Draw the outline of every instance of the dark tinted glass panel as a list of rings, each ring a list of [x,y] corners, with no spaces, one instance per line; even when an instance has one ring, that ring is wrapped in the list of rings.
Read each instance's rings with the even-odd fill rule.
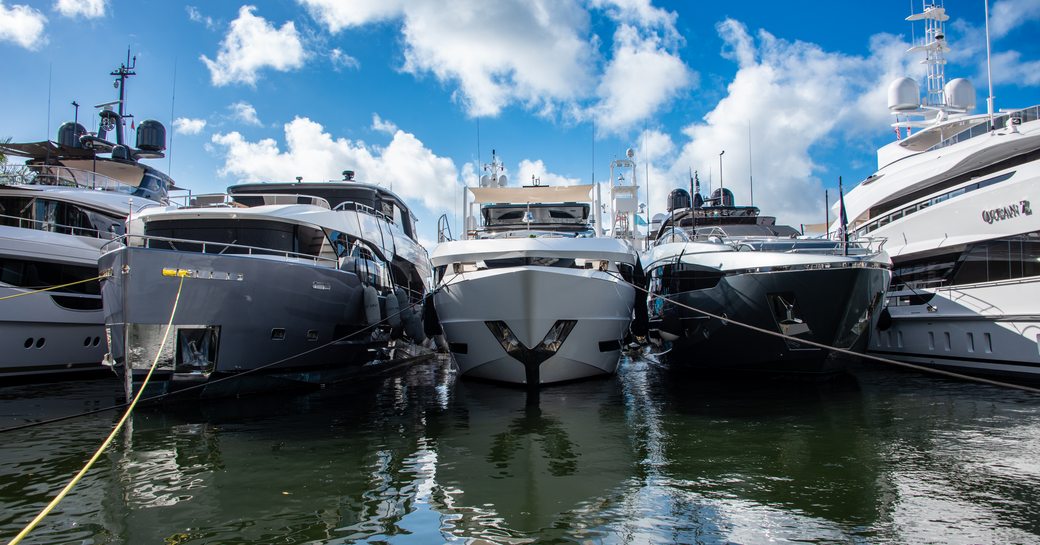
[[[0,262],[0,282],[23,288],[44,288],[84,280],[98,276],[97,267],[67,265],[48,262],[2,258]],[[67,292],[100,295],[100,285],[98,281],[91,281],[63,288],[59,291]]]

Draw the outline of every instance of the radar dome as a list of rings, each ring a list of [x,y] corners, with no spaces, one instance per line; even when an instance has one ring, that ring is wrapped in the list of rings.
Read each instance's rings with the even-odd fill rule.
[[[667,200],[667,210],[670,212],[679,209],[691,208],[691,198],[689,193],[684,189],[678,188],[672,190],[669,194]]]
[[[974,109],[976,105],[976,95],[974,87],[967,79],[961,78],[957,78],[950,81],[945,85],[944,90],[945,99],[948,106],[968,112]]]
[[[918,83],[910,77],[904,77],[896,80],[891,83],[888,89],[888,108],[892,111],[911,111],[920,108],[920,89]]]
[[[151,152],[159,152],[166,149],[165,139],[166,135],[165,127],[159,121],[153,120],[145,120],[137,127],[136,138],[136,145],[138,149]]]
[[[715,206],[725,206],[729,207],[734,206],[735,200],[732,191],[726,188],[719,188],[721,189],[716,189],[712,192],[711,199]]]
[[[65,147],[80,148],[81,146],[79,138],[87,133],[85,128],[81,124],[73,122],[67,122],[62,124],[59,128],[57,137],[59,145]]]

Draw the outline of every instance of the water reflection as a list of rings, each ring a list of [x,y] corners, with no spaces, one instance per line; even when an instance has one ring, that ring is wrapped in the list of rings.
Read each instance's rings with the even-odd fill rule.
[[[26,543],[529,543],[714,543],[803,542],[1026,543],[1040,540],[1040,400],[1028,395],[908,374],[860,369],[856,378],[820,383],[735,381],[674,374],[651,358],[625,361],[618,378],[545,388],[535,400],[521,390],[457,381],[446,361],[306,395],[247,398],[141,410],[99,464]],[[78,469],[114,422],[109,413],[5,435],[0,449],[0,538],[12,537]],[[96,383],[91,389],[65,387],[49,410],[45,390],[0,390],[0,417],[12,423],[105,403],[116,398]]]

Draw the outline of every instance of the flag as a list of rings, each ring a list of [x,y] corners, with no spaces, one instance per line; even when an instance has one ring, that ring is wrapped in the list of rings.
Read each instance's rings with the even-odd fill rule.
[[[846,209],[844,203],[842,181],[840,176],[839,179],[839,223],[840,225],[838,234],[843,244],[843,251],[844,255],[848,255],[848,223]]]

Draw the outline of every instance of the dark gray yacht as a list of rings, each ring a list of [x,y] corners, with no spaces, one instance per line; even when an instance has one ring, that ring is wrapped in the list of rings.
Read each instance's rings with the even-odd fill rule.
[[[125,372],[128,395],[136,389],[154,361],[159,361],[146,394],[164,394],[199,385],[193,396],[214,397],[336,381],[377,367],[405,337],[418,344],[424,340],[420,306],[432,274],[427,252],[417,241],[414,216],[401,198],[380,186],[353,181],[353,172],[345,171],[343,181],[299,183],[247,183],[229,187],[226,195],[197,195],[186,208],[145,210],[128,221],[128,233],[105,247],[99,267],[111,276],[102,282],[106,330],[111,348],[110,362]],[[182,276],[183,286],[167,344],[158,352]]]
[[[133,118],[124,112],[126,79],[134,74],[130,59],[113,72],[120,99],[100,106],[98,132],[89,134],[77,120],[60,125],[56,142],[1,143],[0,152],[6,159],[0,163],[0,298],[0,371],[0,380],[46,380],[106,372],[102,362],[106,349],[97,263],[102,245],[124,234],[126,218],[147,208],[167,205],[175,183],[169,176],[139,161],[164,157],[166,129],[156,120],[141,121],[136,128],[136,147],[130,145],[125,125]],[[55,286],[64,286],[38,294],[32,291]],[[14,157],[26,159],[16,165]]]
[[[864,350],[869,326],[875,321],[891,277],[891,261],[881,248],[821,239],[805,239],[791,226],[777,225],[773,217],[761,216],[756,206],[735,206],[732,193],[725,189],[717,190],[707,202],[696,192],[691,203],[690,193],[678,188],[669,197],[669,212],[656,235],[656,240],[643,258],[651,296],[649,312],[651,340],[668,350],[667,359],[682,366],[703,370],[817,374],[842,370],[842,364],[830,351],[798,342],[804,340],[845,349]],[[783,334],[786,338],[756,332],[735,324],[740,323]]]

